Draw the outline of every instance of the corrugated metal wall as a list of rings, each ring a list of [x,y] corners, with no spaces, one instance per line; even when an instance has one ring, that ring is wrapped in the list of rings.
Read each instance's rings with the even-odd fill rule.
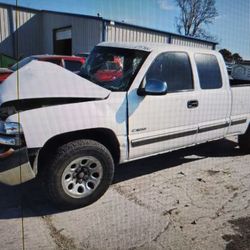
[[[102,40],[102,20],[93,19],[77,16],[52,13],[44,12],[43,15],[43,49],[44,53],[49,53],[49,54],[53,53],[53,30],[65,27],[72,27],[72,53],[75,54],[80,53],[87,52],[91,51],[94,46]]]
[[[15,7],[10,6],[6,7],[1,5],[0,10],[0,53],[17,58],[27,56],[33,54],[39,54],[41,51],[41,36],[40,32],[36,32],[37,30],[41,31],[41,24],[40,20],[41,18],[39,12],[27,10],[20,9],[16,10]]]
[[[107,24],[106,26],[105,37],[105,41],[110,42],[144,42],[163,43],[167,43],[169,39],[169,35],[161,33],[145,30],[141,28],[133,28],[133,27],[114,24]]]
[[[172,44],[184,46],[194,47],[198,48],[213,49],[213,45],[211,43],[203,41],[198,41],[193,39],[183,38],[185,37],[172,36],[171,41]]]
[[[25,11],[19,11],[13,10],[13,21],[14,35],[16,42],[18,39],[18,43],[17,42],[16,46],[18,45],[18,50],[15,52],[18,53],[18,58],[21,57],[25,57],[30,55],[41,54],[42,52],[42,25],[41,21],[42,17],[40,13],[31,12]]]
[[[107,23],[106,27],[105,36],[105,41],[110,42],[142,42],[165,43],[169,43],[170,40],[172,44],[173,44],[177,45],[195,47],[200,48],[213,49],[213,45],[211,43],[204,41],[204,42],[189,38],[167,34],[162,33],[160,32],[147,30],[145,29],[134,27],[125,24],[123,25],[119,25],[114,22],[112,23]],[[170,38],[171,35],[171,40]]]
[[[8,16],[8,9],[3,7],[0,7],[0,42],[4,41],[10,34],[10,30]]]
[[[27,22],[34,16],[37,12],[30,11],[18,10],[13,9],[13,29],[14,33],[16,30],[17,29],[24,25]]]

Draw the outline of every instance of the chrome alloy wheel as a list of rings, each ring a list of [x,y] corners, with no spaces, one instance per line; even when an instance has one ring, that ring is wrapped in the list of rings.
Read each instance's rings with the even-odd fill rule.
[[[94,157],[90,156],[83,156],[85,157],[80,157],[76,159],[69,164],[68,164],[63,173],[61,179],[62,186],[65,192],[70,196],[74,198],[82,198],[87,196],[94,192],[94,191],[99,185],[103,175],[103,169],[101,164],[99,160]]]

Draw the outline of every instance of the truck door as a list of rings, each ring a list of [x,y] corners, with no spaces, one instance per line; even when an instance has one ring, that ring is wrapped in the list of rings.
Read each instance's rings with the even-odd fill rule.
[[[231,99],[229,86],[225,80],[223,81],[220,64],[216,56],[212,54],[198,53],[194,53],[194,59],[196,64],[199,81],[200,90],[199,93],[199,107],[198,132],[196,142],[200,143],[219,138],[225,135],[229,125],[230,110],[231,106]]]
[[[154,95],[139,96],[136,88],[131,88],[128,94],[128,115],[129,155],[130,159],[141,157],[151,154],[155,154],[195,143],[195,138],[198,128],[198,114],[195,105],[198,96],[194,88],[194,84],[191,66],[188,53],[182,52],[166,52],[157,56],[147,71],[141,85],[143,85],[150,80],[166,82],[168,90],[166,95]],[[192,101],[194,107],[190,107]]]

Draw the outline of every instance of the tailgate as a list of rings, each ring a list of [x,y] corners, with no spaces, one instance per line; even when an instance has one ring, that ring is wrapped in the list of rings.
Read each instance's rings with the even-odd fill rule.
[[[231,87],[232,93],[232,100],[231,121],[231,125],[228,132],[231,134],[236,133],[244,133],[248,126],[250,115],[250,84],[249,86],[245,85],[236,85],[235,87]]]

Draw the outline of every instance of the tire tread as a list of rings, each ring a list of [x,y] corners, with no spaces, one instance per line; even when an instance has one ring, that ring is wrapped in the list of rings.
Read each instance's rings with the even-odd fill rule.
[[[114,162],[110,152],[105,146],[96,141],[92,140],[76,140],[63,145],[57,149],[55,155],[49,161],[46,167],[45,174],[43,174],[43,179],[48,197],[57,207],[65,209],[72,209],[81,207],[86,206],[94,202],[98,199],[105,193],[109,186],[112,182],[114,173]],[[97,188],[94,193],[89,196],[82,198],[73,198],[67,195],[68,194],[63,195],[62,192],[64,190],[58,190],[58,183],[54,181],[55,177],[58,181],[61,177],[59,177],[60,173],[59,169],[62,162],[66,161],[70,154],[77,153],[84,151],[95,151],[97,155],[100,155],[106,163],[107,166],[105,167],[104,172],[106,171],[100,184]]]

